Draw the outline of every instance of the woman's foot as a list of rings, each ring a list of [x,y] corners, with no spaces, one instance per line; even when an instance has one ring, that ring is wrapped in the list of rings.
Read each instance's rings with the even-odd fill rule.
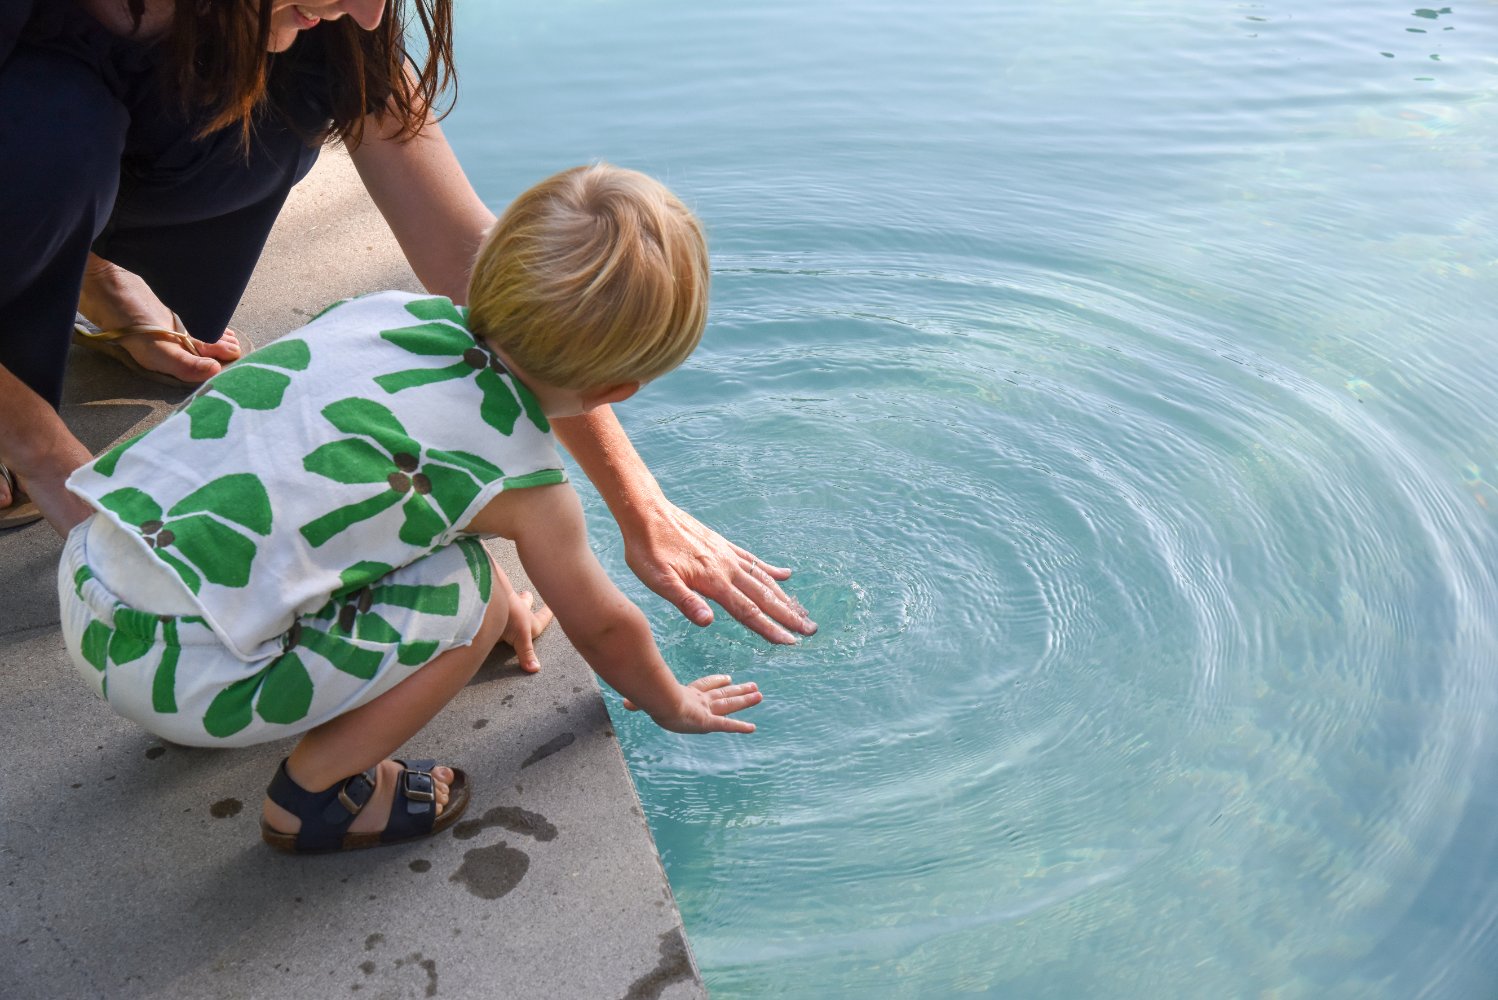
[[[348,833],[378,833],[386,827],[395,793],[395,789],[403,770],[402,766],[394,760],[385,760],[372,769],[377,782],[373,795],[349,826]],[[294,834],[301,829],[300,819],[268,798],[263,800],[262,815],[265,822],[271,829],[284,834]],[[453,769],[443,766],[436,766],[431,771],[435,786],[437,813],[439,818],[450,799],[450,784],[454,779]]]
[[[173,330],[173,315],[138,275],[92,255],[85,272],[78,310],[102,331],[141,325]],[[204,382],[243,355],[236,333],[227,329],[217,343],[198,342],[200,356],[194,356],[177,344],[144,337],[128,337],[121,344],[142,368],[192,383]]]
[[[544,605],[538,609],[532,610],[532,593],[527,591],[516,593],[512,591],[509,597],[509,618],[499,641],[511,645],[521,670],[531,673],[539,672],[541,666],[534,650],[534,642],[554,619],[554,615],[550,608]]]
[[[25,526],[42,519],[43,515],[36,503],[32,501],[18,482],[12,490],[13,474],[0,462],[0,531]]]

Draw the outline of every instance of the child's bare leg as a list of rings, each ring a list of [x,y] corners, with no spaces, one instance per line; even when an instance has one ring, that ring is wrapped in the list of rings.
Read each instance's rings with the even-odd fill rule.
[[[494,593],[473,643],[442,653],[393,688],[373,700],[308,732],[291,752],[286,765],[290,778],[309,792],[319,792],[352,775],[379,765],[375,794],[351,824],[348,832],[376,832],[386,826],[400,766],[386,759],[439,712],[470,679],[504,633],[512,603],[505,592]],[[299,830],[301,820],[266,798],[262,814],[273,829],[290,834]],[[447,766],[433,769],[439,813],[446,803],[453,774]]]

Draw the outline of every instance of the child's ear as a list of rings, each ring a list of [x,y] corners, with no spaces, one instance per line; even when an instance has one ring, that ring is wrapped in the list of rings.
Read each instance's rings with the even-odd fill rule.
[[[640,381],[629,381],[582,392],[582,401],[588,409],[623,401],[629,398],[637,392],[641,385]]]

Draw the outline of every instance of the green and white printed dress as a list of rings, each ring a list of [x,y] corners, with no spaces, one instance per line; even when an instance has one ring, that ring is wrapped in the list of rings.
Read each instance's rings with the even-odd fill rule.
[[[214,378],[171,417],[77,471],[67,485],[97,511],[69,536],[59,574],[65,640],[79,671],[116,711],[172,741],[194,745],[248,745],[300,733],[379,696],[444,650],[472,642],[491,595],[492,565],[479,540],[461,530],[500,491],[567,481],[555,443],[537,401],[467,329],[464,311],[445,298],[386,292],[338,304],[297,332],[251,354]]]

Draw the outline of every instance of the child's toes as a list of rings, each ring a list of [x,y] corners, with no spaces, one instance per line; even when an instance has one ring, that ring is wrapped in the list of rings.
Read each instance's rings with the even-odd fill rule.
[[[450,768],[443,766],[439,766],[432,769],[432,775],[434,780],[436,800],[439,807],[439,814],[449,801],[450,797],[450,784],[454,778],[454,774]]]

